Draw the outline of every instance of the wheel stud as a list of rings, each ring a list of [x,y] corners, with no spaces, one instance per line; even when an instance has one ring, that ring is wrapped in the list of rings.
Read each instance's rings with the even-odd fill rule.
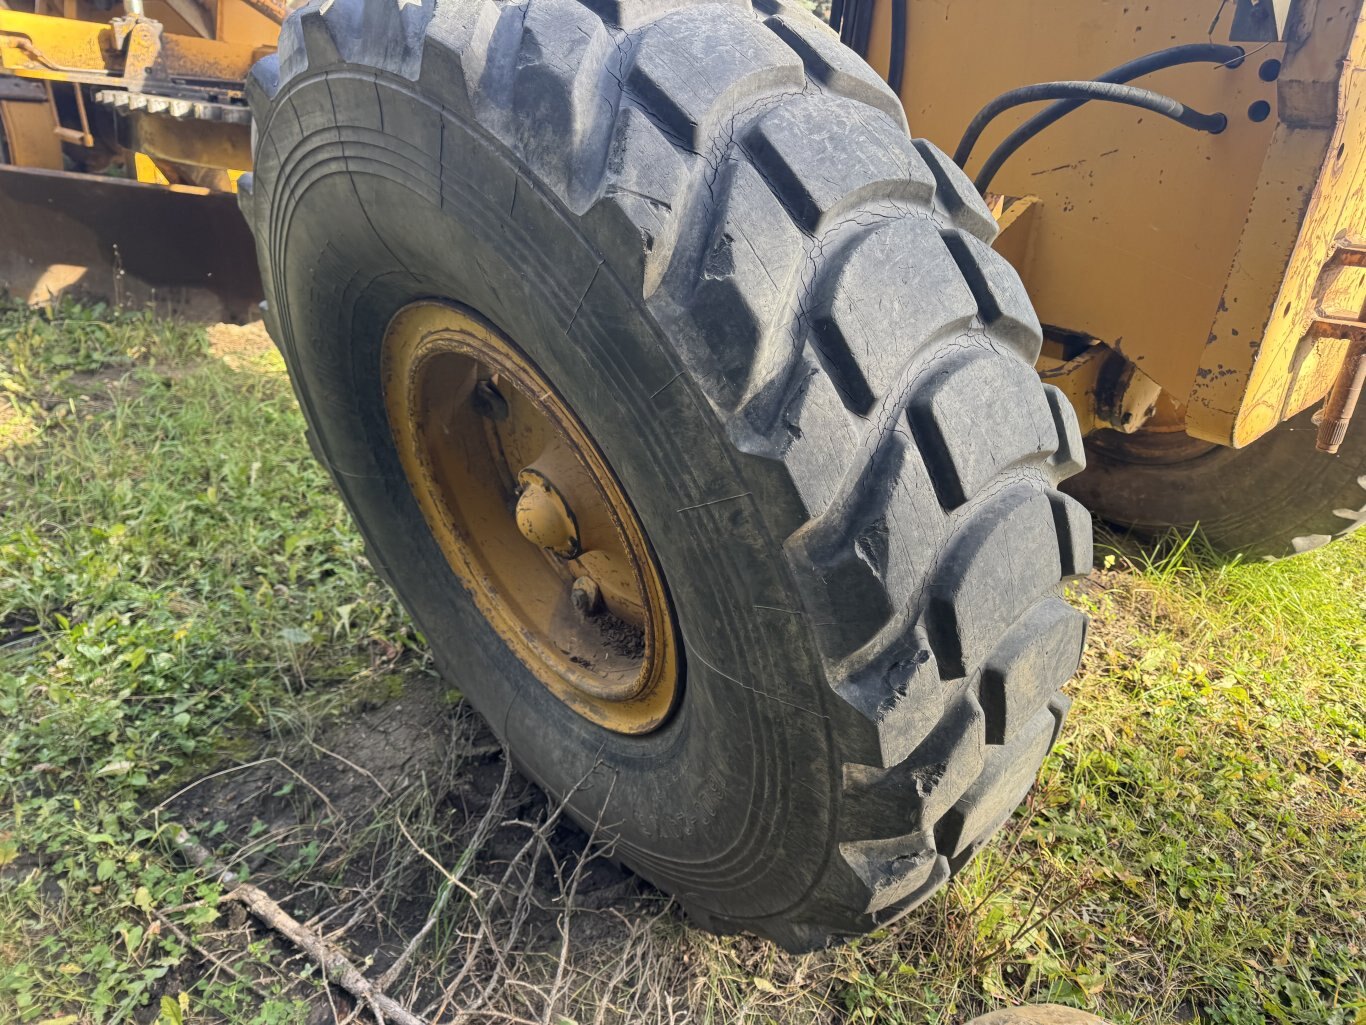
[[[506,399],[490,380],[482,379],[477,382],[470,400],[474,411],[481,417],[498,422],[506,420],[509,415],[509,407]]]
[[[571,594],[571,601],[577,613],[586,618],[596,615],[601,609],[602,605],[601,589],[595,581],[585,576],[576,579],[572,585]]]

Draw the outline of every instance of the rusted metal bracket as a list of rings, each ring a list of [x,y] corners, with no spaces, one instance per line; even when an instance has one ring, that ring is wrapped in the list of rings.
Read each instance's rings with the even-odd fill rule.
[[[1366,324],[1361,321],[1331,320],[1316,320],[1311,331],[1316,337],[1346,339],[1349,344],[1348,351],[1323,408],[1315,419],[1319,427],[1317,449],[1331,455],[1338,452],[1353,418],[1366,382]]]
[[[1331,455],[1338,452],[1352,420],[1366,381],[1366,309],[1354,317],[1334,317],[1320,307],[1309,332],[1310,338],[1342,340],[1348,342],[1348,350],[1321,411],[1314,417],[1319,428],[1317,449]],[[1319,294],[1322,295],[1323,283],[1331,279],[1333,273],[1345,268],[1366,267],[1366,243],[1339,237],[1320,277]]]
[[[1098,342],[1071,360],[1054,364],[1044,359],[1038,365],[1040,378],[1062,390],[1077,413],[1079,424],[1084,434],[1101,429],[1110,429],[1126,434],[1136,433],[1153,415],[1162,392],[1160,386],[1120,353]]]
[[[75,87],[71,89],[78,115],[80,127],[74,128],[63,125],[55,96],[55,84],[51,81],[44,81],[46,97],[53,123],[53,133],[62,141],[89,148],[94,146],[94,138],[90,128],[85,102],[80,89]]]
[[[122,78],[129,88],[137,88],[147,80],[162,54],[163,27],[160,22],[140,16],[111,19],[110,28],[115,48],[124,56]]]
[[[1366,266],[1366,243],[1355,241],[1340,237],[1335,243],[1334,251],[1327,262],[1325,270],[1344,267],[1359,267]]]

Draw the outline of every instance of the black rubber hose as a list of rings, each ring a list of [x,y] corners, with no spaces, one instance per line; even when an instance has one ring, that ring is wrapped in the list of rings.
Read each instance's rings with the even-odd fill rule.
[[[1096,81],[1120,84],[1177,66],[1200,63],[1209,63],[1231,67],[1239,65],[1246,55],[1242,47],[1223,44],[1201,43],[1180,45],[1155,52],[1118,66],[1097,77]],[[984,194],[1005,162],[1024,145],[1051,125],[1085,104],[1087,100],[1063,100],[1055,103],[1017,127],[987,158],[977,176],[976,183],[979,192]]]
[[[955,153],[954,161],[961,167],[965,164],[985,128],[1004,111],[1024,104],[1049,100],[1098,100],[1135,106],[1166,117],[1195,130],[1218,134],[1227,127],[1227,117],[1222,114],[1207,114],[1193,109],[1170,97],[1129,85],[1085,80],[1042,83],[1018,88],[995,98],[973,119]]]
[[[891,38],[887,82],[893,92],[900,96],[904,67],[907,38],[907,0],[892,0],[891,9]]]
[[[858,4],[858,0],[841,0],[841,14],[839,31],[841,42],[848,47],[852,47],[852,30]]]
[[[860,0],[857,11],[857,19],[855,27],[854,46],[855,52],[862,58],[867,59],[873,19],[875,0]]]

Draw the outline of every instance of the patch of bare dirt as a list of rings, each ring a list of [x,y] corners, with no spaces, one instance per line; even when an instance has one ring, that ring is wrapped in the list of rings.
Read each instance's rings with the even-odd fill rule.
[[[220,323],[209,325],[206,329],[210,353],[233,369],[240,370],[249,369],[259,360],[272,354],[275,349],[263,322],[257,321],[242,325]]]
[[[388,699],[359,698],[348,711],[321,725],[298,724],[268,740],[257,758],[210,773],[171,799],[160,815],[182,825],[223,862],[269,893],[292,916],[323,935],[423,1020],[504,1021],[510,1016],[535,1020],[596,1007],[589,1020],[635,1022],[630,986],[603,985],[584,994],[585,981],[600,977],[624,984],[643,969],[655,973],[673,962],[644,958],[654,922],[677,914],[669,900],[611,861],[608,846],[570,824],[539,790],[508,767],[505,753],[480,718],[462,704],[449,702],[438,679],[412,676]],[[310,1001],[315,1022],[332,1022],[343,995],[298,980],[302,963],[296,950],[230,903],[225,919],[199,938],[205,974],[236,970],[263,987],[284,985],[289,995]],[[246,954],[253,943],[281,970],[273,975]],[[658,1000],[674,987],[655,985],[633,999]],[[404,959],[393,979],[384,978],[400,957]],[[403,953],[426,927],[417,949]]]

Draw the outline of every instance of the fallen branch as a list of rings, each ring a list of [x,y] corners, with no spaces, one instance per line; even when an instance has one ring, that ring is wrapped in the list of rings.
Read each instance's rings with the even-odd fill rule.
[[[424,1021],[383,993],[381,989],[367,980],[363,974],[342,952],[331,945],[319,934],[306,928],[258,887],[241,881],[237,875],[218,862],[206,848],[194,841],[186,831],[178,830],[173,842],[177,851],[196,867],[210,874],[213,879],[229,889],[225,897],[241,903],[261,922],[280,934],[305,953],[322,969],[325,978],[345,990],[372,1010],[381,1024],[390,1021],[400,1025],[425,1025]]]

